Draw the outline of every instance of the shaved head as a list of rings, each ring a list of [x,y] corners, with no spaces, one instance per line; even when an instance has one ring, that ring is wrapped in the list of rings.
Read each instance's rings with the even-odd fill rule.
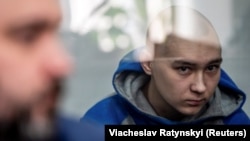
[[[199,12],[194,9],[186,7],[178,6],[171,6],[161,12],[157,16],[150,24],[147,31],[146,43],[150,53],[154,56],[161,54],[165,54],[169,47],[175,47],[177,42],[184,42],[184,44],[192,43],[197,45],[201,44],[205,45],[209,47],[221,48],[219,39],[217,34],[213,26],[206,17]]]

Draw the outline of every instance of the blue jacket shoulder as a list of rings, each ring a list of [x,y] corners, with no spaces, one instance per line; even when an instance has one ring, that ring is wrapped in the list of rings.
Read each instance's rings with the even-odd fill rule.
[[[89,109],[80,120],[82,122],[87,122],[99,123],[100,125],[109,124],[120,124],[127,115],[124,104],[121,104],[122,101],[120,96],[116,94],[113,95],[108,97],[98,102]]]
[[[248,116],[243,110],[244,109],[240,109],[238,110],[231,115],[227,117],[224,121],[225,124],[228,125],[250,125],[250,120]]]
[[[102,135],[99,129],[98,131],[97,128],[91,125],[86,124],[79,122],[79,120],[74,119],[70,117],[62,116],[61,116],[57,118],[57,130],[60,140],[61,141],[94,141],[92,140],[98,141],[102,141],[103,133]],[[97,132],[99,131],[99,133]]]

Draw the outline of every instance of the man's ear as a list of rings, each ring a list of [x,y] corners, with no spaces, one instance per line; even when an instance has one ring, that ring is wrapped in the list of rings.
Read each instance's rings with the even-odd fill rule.
[[[139,59],[141,63],[141,65],[143,69],[146,74],[151,75],[151,62],[153,59],[152,52],[147,48],[145,48],[141,50],[139,55]]]
[[[144,61],[146,62],[141,62],[141,65],[143,69],[146,74],[151,75],[152,74],[151,61]]]
[[[147,48],[143,48],[143,50],[142,48],[138,54],[139,60],[141,62],[145,62],[152,61],[153,60],[153,56],[152,53],[153,55],[152,51]]]

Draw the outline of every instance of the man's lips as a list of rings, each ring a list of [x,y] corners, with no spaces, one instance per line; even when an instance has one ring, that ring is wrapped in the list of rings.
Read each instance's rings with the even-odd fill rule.
[[[188,99],[190,100],[185,100],[185,103],[191,106],[198,106],[202,105],[205,101],[205,99]]]

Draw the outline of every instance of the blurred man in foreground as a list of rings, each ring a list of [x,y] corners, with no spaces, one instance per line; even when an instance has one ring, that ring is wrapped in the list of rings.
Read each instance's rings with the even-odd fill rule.
[[[71,59],[62,46],[58,34],[58,30],[62,18],[59,0],[0,0],[0,60],[0,141],[16,141],[23,140],[27,141],[31,140],[33,141],[68,140],[72,141],[85,140],[77,133],[80,127],[79,124],[67,118],[62,118],[56,110],[56,106],[63,90],[63,86],[64,80],[70,72],[72,65]],[[81,129],[81,135],[83,135],[84,129]]]

